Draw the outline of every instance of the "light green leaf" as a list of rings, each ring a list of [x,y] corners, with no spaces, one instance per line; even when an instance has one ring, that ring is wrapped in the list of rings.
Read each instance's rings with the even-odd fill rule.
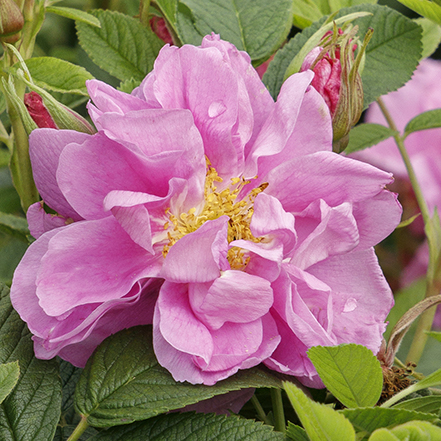
[[[156,0],[155,2],[156,4],[160,9],[164,17],[167,21],[173,28],[176,33],[176,16],[177,12],[178,0]]]
[[[84,11],[77,9],[66,7],[49,6],[45,8],[45,12],[49,13],[53,13],[67,18],[88,24],[97,27],[101,27],[100,22],[97,18],[90,14]]]
[[[363,124],[359,124],[350,131],[349,138],[349,143],[344,152],[345,154],[349,154],[371,147],[388,138],[395,135],[397,132],[389,128],[379,124],[367,123]]]
[[[8,150],[0,147],[0,168],[8,166],[10,160],[11,154]]]
[[[316,346],[309,349],[307,353],[324,384],[333,395],[347,407],[365,407],[375,405],[379,399],[381,394],[383,382],[382,370],[379,362],[370,350],[361,345],[351,344],[342,344],[344,345],[326,347],[320,346]]]
[[[377,407],[372,407],[370,408],[346,409],[339,411],[341,413],[350,421],[357,431],[364,431],[368,433],[371,433],[380,428],[393,426],[411,421],[419,420],[424,421],[433,421],[437,418],[433,415],[425,413],[395,408],[389,409]]]
[[[245,50],[256,64],[265,60],[280,47],[287,36],[292,24],[292,0],[272,0],[270,6],[267,0],[212,0],[208,2],[204,0],[181,0],[178,5],[177,24],[178,35],[183,43],[199,45],[205,35],[215,32],[223,39],[231,42],[240,50]]]
[[[114,11],[104,10],[97,10],[92,13],[101,22],[101,29],[77,21],[78,38],[81,46],[99,67],[122,81],[132,78],[141,81],[152,68],[155,60],[163,43],[153,32],[146,28],[136,19]]]
[[[422,380],[416,383],[414,383],[408,387],[392,397],[387,401],[380,406],[386,408],[390,407],[402,399],[411,394],[420,390],[441,385],[441,369],[437,370]]]
[[[90,358],[78,382],[75,394],[75,404],[77,411],[86,416],[89,424],[96,427],[105,427],[124,424],[149,418],[153,416],[235,390],[252,387],[281,387],[281,381],[268,371],[261,368],[255,368],[241,371],[237,374],[212,386],[196,385],[175,382],[169,372],[158,364],[153,350],[151,326],[139,326],[122,331],[107,338],[98,348]]]
[[[296,412],[307,434],[311,441],[355,441],[355,432],[353,427],[345,417],[329,407],[322,405],[311,400],[298,388],[293,383],[284,382],[283,384],[288,397]]]
[[[27,243],[27,237],[30,233],[28,227],[27,220],[23,217],[17,216],[12,214],[0,212],[0,230],[7,234],[11,235],[20,239]]]
[[[161,416],[126,426],[111,428],[96,435],[89,441],[144,441],[148,440],[155,441],[198,441],[202,440],[219,441],[281,441],[285,439],[283,434],[279,432],[274,432],[272,427],[234,416],[229,417],[210,414],[178,413]]]
[[[398,224],[396,228],[402,228],[406,227],[414,222],[421,214],[422,213],[418,213],[414,215],[407,219],[402,221]]]
[[[291,440],[296,441],[309,441],[309,438],[305,430],[301,427],[291,423],[292,422],[288,422],[288,426],[287,429],[286,434]]]
[[[141,83],[133,78],[130,79],[122,82],[118,88],[118,90],[119,90],[126,93],[130,93],[132,92],[134,88],[138,87],[140,84]]]
[[[387,441],[391,440],[406,441],[437,441],[441,439],[441,428],[438,427],[425,421],[413,421],[395,427],[390,429],[380,429],[374,432],[369,439],[369,441]]]
[[[93,79],[93,76],[82,67],[57,58],[49,57],[37,57],[26,60],[26,64],[29,70],[33,80],[39,87],[56,92],[65,93],[79,94],[84,96],[88,96],[87,90],[85,84],[86,80]]]
[[[406,125],[405,130],[404,136],[407,136],[411,133],[418,131],[441,127],[441,109],[433,109],[420,114],[415,117]]]
[[[421,26],[423,30],[422,37],[422,45],[423,47],[421,57],[422,59],[426,58],[430,56],[435,52],[439,45],[441,41],[441,26],[426,18],[421,17],[414,20],[417,24]]]
[[[431,396],[420,397],[407,400],[398,403],[390,410],[397,409],[404,409],[412,411],[428,413],[432,413],[438,415],[440,411],[441,407],[441,395],[429,395]]]
[[[414,22],[396,11],[384,6],[369,4],[365,4],[342,9],[334,18],[338,18],[351,13],[362,11],[370,12],[374,15],[358,18],[352,23],[359,26],[358,35],[362,38],[369,27],[374,28],[374,34],[367,47],[365,64],[362,77],[364,92],[364,108],[380,96],[397,89],[408,81],[416,67],[421,55],[421,28]],[[282,85],[285,73],[291,62],[306,42],[319,28],[326,18],[322,19],[303,31],[299,33],[277,52],[263,79],[274,99],[276,99]]]
[[[4,364],[0,364],[0,405],[4,400],[14,388],[18,381],[20,372],[19,365],[18,361]]]
[[[434,2],[427,0],[397,0],[401,3],[410,9],[440,25],[441,25],[441,5],[439,5]]]
[[[322,12],[316,3],[312,0],[293,0],[293,10],[294,14],[293,19],[293,24],[300,29],[306,28],[326,14]]]
[[[20,366],[20,377],[17,385],[0,406],[0,440],[5,441],[45,441],[52,440],[60,417],[61,395],[61,386],[58,371],[58,364],[55,360],[45,361],[35,359],[33,345],[29,331],[12,307],[10,302],[7,287],[2,287],[0,294],[0,342],[0,363],[6,363],[18,361]]]
[[[426,331],[426,334],[430,336],[431,337],[432,337],[441,342],[441,332],[430,331]]]

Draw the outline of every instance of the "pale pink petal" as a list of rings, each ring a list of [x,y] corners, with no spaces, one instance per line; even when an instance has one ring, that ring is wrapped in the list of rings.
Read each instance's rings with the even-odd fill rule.
[[[42,202],[36,202],[30,206],[26,214],[26,217],[29,225],[29,229],[32,236],[37,239],[46,232],[56,228],[64,226],[70,223],[69,220],[61,216],[47,213],[45,211]]]
[[[101,220],[77,222],[61,229],[53,230],[57,233],[50,239],[48,250],[42,258],[36,281],[37,288],[36,292],[40,305],[48,315],[55,316],[62,314],[79,305],[101,302],[122,297],[127,293],[136,282],[146,277],[154,277],[158,275],[162,256],[152,256],[140,246],[136,245],[113,218],[109,217]]]
[[[189,297],[192,308],[200,320],[212,330],[216,330],[222,327],[226,322],[239,323],[247,323],[258,319],[267,313],[273,302],[273,293],[270,284],[267,280],[239,271],[225,271],[208,288],[204,285],[194,284],[189,285]]]
[[[63,216],[77,220],[82,218],[69,203],[60,189],[56,175],[59,164],[59,158],[66,146],[71,144],[77,146],[80,150],[82,144],[90,139],[91,135],[74,131],[49,129],[37,129],[32,132],[29,139],[29,150],[35,182],[38,190],[45,203],[58,213]]]

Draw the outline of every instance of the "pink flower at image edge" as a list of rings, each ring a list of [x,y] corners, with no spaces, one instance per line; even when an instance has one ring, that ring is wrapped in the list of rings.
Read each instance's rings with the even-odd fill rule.
[[[12,303],[32,332],[37,357],[47,359],[58,355],[77,366],[84,366],[93,349],[109,335],[129,326],[153,323],[154,350],[160,364],[169,370],[176,380],[209,385],[262,362],[270,368],[298,377],[304,384],[315,387],[323,386],[305,351],[312,346],[359,343],[377,353],[393,299],[372,247],[392,232],[400,219],[401,209],[394,195],[383,188],[392,181],[391,175],[369,165],[332,153],[331,117],[322,97],[310,85],[314,74],[309,71],[291,76],[284,84],[275,103],[250,63],[250,57],[215,35],[205,37],[201,46],[163,47],[152,71],[130,95],[95,80],[86,83],[92,100],[87,109],[99,133],[91,135],[66,130],[36,129],[30,136],[30,152],[36,185],[45,203],[59,214],[46,214],[39,202],[27,211],[31,234],[36,238],[16,270],[11,291]]]

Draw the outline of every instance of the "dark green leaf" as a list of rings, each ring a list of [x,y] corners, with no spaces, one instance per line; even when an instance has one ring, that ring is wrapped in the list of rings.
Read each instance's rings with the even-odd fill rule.
[[[97,17],[101,24],[101,29],[77,21],[78,36],[80,44],[94,62],[101,68],[122,81],[132,78],[141,81],[152,68],[155,60],[163,43],[153,32],[146,28],[137,20],[126,15],[113,11],[93,10],[93,15]]]
[[[405,136],[406,136],[413,132],[429,129],[441,127],[441,109],[434,109],[420,114],[415,117],[406,125],[405,130]]]
[[[29,231],[27,221],[25,218],[7,213],[0,212],[0,230],[8,234],[23,240],[27,243],[26,237],[30,234]]]
[[[308,435],[307,434],[305,430],[301,427],[291,423],[292,422],[288,422],[287,433],[286,433],[288,437],[294,441],[309,441]]]
[[[76,385],[83,369],[77,368],[65,360],[59,359],[60,367],[60,373],[62,384],[62,405],[61,403],[62,418],[69,424],[77,424],[81,418],[75,413],[74,406],[74,396]]]
[[[402,424],[411,421],[417,420],[428,421],[433,421],[436,416],[425,413],[395,408],[389,409],[377,407],[371,408],[347,409],[340,411],[353,425],[358,431],[364,431],[371,433],[377,429]]]
[[[13,389],[18,381],[19,376],[20,372],[18,361],[4,364],[0,364],[0,405],[3,401],[9,394]]]
[[[47,441],[52,439],[60,416],[61,396],[61,386],[58,371],[58,363],[54,360],[49,361],[37,360],[34,355],[31,336],[26,326],[13,309],[10,302],[7,288],[3,287],[0,297],[0,342],[0,363],[6,363],[18,360],[20,367],[20,376],[18,384],[11,393],[0,406],[0,440],[5,441]]]
[[[172,441],[253,441],[281,441],[285,439],[282,433],[274,432],[272,427],[233,416],[229,417],[210,414],[177,413],[177,414],[164,415],[144,421],[125,426],[108,429],[93,437],[90,441]]]
[[[439,415],[441,408],[441,395],[432,395],[430,396],[420,397],[407,400],[398,403],[390,410],[397,409],[406,409],[412,411],[428,413]]]
[[[0,231],[0,282],[10,284],[12,280],[12,277],[16,267],[27,249],[27,244],[22,239],[18,239],[8,234],[6,234]]]
[[[399,88],[409,80],[419,61],[421,52],[421,29],[416,23],[397,12],[384,6],[369,4],[365,4],[342,9],[334,18],[361,11],[370,12],[374,15],[358,18],[352,23],[359,26],[358,35],[362,38],[369,27],[374,28],[374,34],[367,47],[365,65],[362,75],[364,94],[364,107],[382,95]],[[276,98],[282,85],[285,72],[292,60],[306,42],[319,28],[326,18],[323,18],[297,35],[277,53],[274,59],[270,64],[263,79],[273,97]]]
[[[307,353],[323,382],[332,394],[347,407],[365,407],[375,405],[379,399],[381,394],[383,382],[382,370],[379,362],[370,350],[361,345],[351,344],[341,344],[343,345],[325,347],[317,346],[310,348]]]
[[[240,50],[245,50],[256,64],[266,59],[279,48],[287,36],[292,24],[292,0],[272,0],[270,6],[267,0],[213,0],[209,1],[203,0],[181,0],[178,5],[177,24],[178,35],[183,43],[199,45],[205,35],[215,32],[223,39],[231,42]]]
[[[52,6],[50,7],[46,7],[45,12],[50,13],[54,13],[61,16],[91,25],[91,26],[100,27],[100,23],[98,19],[92,15],[84,11],[77,9],[66,7],[62,7]]]
[[[266,369],[256,368],[241,371],[237,374],[212,386],[196,385],[175,382],[167,370],[159,365],[154,354],[152,342],[151,326],[141,326],[128,329],[111,336],[102,343],[90,358],[77,385],[75,396],[75,404],[78,412],[87,417],[88,424],[97,427],[106,427],[128,423],[149,418],[153,416],[235,390],[252,387],[281,387],[281,381]]]
[[[86,80],[93,79],[93,76],[82,67],[57,58],[49,57],[37,57],[27,60],[26,64],[31,74],[32,78],[37,85],[45,89],[57,92],[77,94],[88,96],[87,90],[85,84]]]
[[[284,387],[291,402],[308,436],[311,441],[355,441],[355,430],[347,419],[336,411],[329,407],[315,402],[311,400],[297,387],[293,383],[284,382]]]
[[[379,124],[367,123],[365,124],[359,124],[350,131],[349,138],[349,143],[344,152],[346,154],[350,154],[367,148],[377,144],[382,141],[396,134],[396,132],[385,126]]]

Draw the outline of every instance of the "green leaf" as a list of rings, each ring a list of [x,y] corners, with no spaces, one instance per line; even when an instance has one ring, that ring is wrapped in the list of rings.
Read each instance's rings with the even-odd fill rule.
[[[332,394],[347,407],[365,407],[375,405],[379,399],[381,394],[383,382],[382,370],[379,362],[370,350],[361,345],[351,344],[344,344],[342,345],[325,347],[321,346],[316,346],[309,349],[307,353],[323,382]]]
[[[371,408],[347,409],[339,411],[341,413],[350,421],[357,431],[366,431],[367,433],[371,433],[380,428],[392,426],[405,423],[409,421],[419,420],[426,421],[433,421],[437,418],[434,415],[408,410],[392,408],[394,409],[389,409],[377,407]]]
[[[396,134],[397,132],[389,128],[379,124],[369,123],[359,124],[350,131],[349,138],[349,144],[345,150],[345,154],[350,154],[367,148],[377,144],[382,141]]]
[[[26,64],[31,74],[33,81],[39,86],[45,89],[62,93],[70,93],[88,96],[87,90],[84,82],[94,77],[82,67],[60,59],[51,57],[37,57],[26,60]]]
[[[406,83],[410,78],[420,59],[421,47],[421,28],[414,22],[396,11],[384,6],[369,4],[365,4],[342,9],[335,17],[336,19],[347,14],[363,11],[369,12],[373,15],[355,19],[352,23],[359,26],[358,34],[362,39],[369,27],[374,28],[374,34],[367,47],[365,65],[362,75],[365,108],[380,96],[397,89]],[[307,41],[319,28],[326,19],[322,19],[295,36],[275,56],[263,78],[265,84],[275,100],[282,86],[285,72],[293,59]]]
[[[144,441],[148,440],[155,441],[198,441],[202,440],[211,441],[281,441],[285,439],[282,433],[274,432],[272,427],[234,416],[229,417],[210,414],[176,413],[177,414],[164,415],[144,421],[125,426],[112,428],[101,432],[89,441]]]
[[[402,401],[394,405],[393,409],[404,409],[412,411],[427,413],[432,413],[438,415],[440,411],[441,407],[441,395],[429,395],[431,396],[420,397]]]
[[[426,334],[431,337],[432,337],[441,342],[441,332],[430,331],[426,331]]]
[[[312,401],[298,388],[293,383],[284,382],[284,387],[287,393],[288,397],[296,412],[307,434],[311,441],[355,441],[355,433],[354,429],[348,420],[342,415],[331,408]]]
[[[130,93],[132,92],[134,88],[138,87],[140,84],[141,83],[133,78],[130,79],[122,82],[118,88],[118,90],[119,90],[126,93]]]
[[[97,10],[92,13],[101,22],[101,29],[77,21],[79,43],[89,56],[99,67],[122,81],[132,78],[141,81],[152,68],[155,60],[163,43],[153,32],[146,28],[137,20],[126,15],[114,11],[104,10]]]
[[[62,401],[61,405],[62,417],[65,422],[69,424],[77,424],[81,418],[75,413],[74,406],[74,395],[76,386],[83,369],[77,368],[65,360],[59,359],[60,367],[60,373],[62,385]]]
[[[407,219],[402,221],[398,224],[396,228],[402,228],[406,227],[414,222],[421,214],[422,213],[418,213],[414,215]]]
[[[35,359],[31,336],[26,326],[13,309],[9,299],[9,290],[3,286],[0,293],[0,342],[0,363],[6,363],[18,361],[20,366],[20,377],[17,385],[0,406],[0,440],[5,441],[47,441],[53,438],[60,416],[61,394],[61,386],[58,371],[58,364],[56,360],[46,361]]]
[[[0,147],[0,168],[8,166],[10,161],[11,155],[11,153],[6,149]]]
[[[49,13],[53,13],[67,18],[88,24],[97,27],[101,27],[100,22],[97,18],[90,14],[84,11],[77,9],[66,7],[61,7],[51,6],[45,8],[45,12]]]
[[[30,233],[28,227],[27,221],[24,217],[18,216],[12,214],[0,212],[0,230],[8,234],[23,240],[23,241],[27,243],[27,237]]]
[[[309,439],[305,430],[301,427],[291,423],[292,422],[288,422],[288,425],[286,433],[289,438],[294,441],[309,441]]]
[[[90,358],[78,382],[75,394],[75,403],[77,411],[86,417],[89,424],[96,427],[106,427],[128,423],[149,418],[165,412],[183,407],[234,390],[253,387],[281,387],[281,381],[267,370],[256,368],[241,371],[233,377],[219,382],[213,386],[196,385],[175,382],[169,372],[158,364],[153,350],[151,326],[139,326],[122,331],[107,338],[98,348]]]
[[[205,35],[215,32],[223,39],[231,42],[240,50],[247,51],[252,60],[257,64],[264,61],[279,48],[287,36],[292,24],[292,0],[272,0],[270,6],[267,0],[212,0],[208,2],[204,0],[181,0],[178,5],[177,22],[178,35],[183,43],[199,45]]]
[[[434,2],[427,0],[397,0],[401,3],[410,9],[440,25],[441,25],[441,5],[439,5]]]
[[[408,122],[405,128],[404,136],[406,137],[411,133],[418,131],[441,127],[441,109],[434,109],[422,113],[418,115]]]
[[[156,4],[160,9],[164,17],[167,21],[173,28],[175,32],[177,31],[176,26],[176,19],[178,3],[178,0],[156,0],[155,2]]]
[[[19,378],[20,370],[18,361],[4,364],[0,364],[0,405],[13,389],[17,383]]]
[[[441,428],[438,427],[425,421],[413,421],[395,427],[391,429],[380,429],[374,432],[369,439],[369,441],[386,441],[390,440],[407,441],[436,441],[441,439]]]
[[[16,267],[20,261],[28,246],[23,240],[2,232],[0,230],[0,283],[10,284],[12,280],[12,277]]]
[[[441,26],[426,18],[422,18],[414,19],[417,24],[421,26],[423,30],[422,39],[423,51],[422,49],[421,59],[427,58],[433,54],[437,49],[441,41]]]
[[[294,13],[293,18],[293,24],[300,29],[308,28],[314,22],[318,20],[323,16],[328,14],[323,13],[315,2],[311,0],[293,0]]]

